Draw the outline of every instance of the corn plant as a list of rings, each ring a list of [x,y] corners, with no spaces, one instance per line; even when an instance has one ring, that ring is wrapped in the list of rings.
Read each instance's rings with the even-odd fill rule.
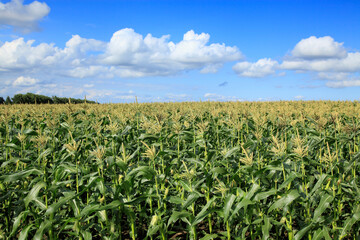
[[[360,106],[358,102],[313,101],[299,102],[222,102],[146,103],[90,105],[86,104],[48,105],[0,105],[0,239],[223,239],[360,239],[360,182],[359,178]]]

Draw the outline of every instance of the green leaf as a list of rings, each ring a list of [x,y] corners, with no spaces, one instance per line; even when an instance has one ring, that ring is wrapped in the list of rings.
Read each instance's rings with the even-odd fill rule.
[[[123,131],[122,131],[121,135],[126,135],[132,128],[132,127],[127,125]]]
[[[270,230],[272,226],[270,222],[270,218],[268,216],[264,216],[264,224],[262,226],[262,239],[264,240],[269,239],[270,235]]]
[[[76,196],[75,192],[71,192],[65,197],[60,198],[57,202],[50,205],[45,213],[45,215],[49,215],[56,212],[56,211],[66,203],[72,199],[76,197]]]
[[[99,181],[96,183],[96,187],[102,195],[105,195],[106,188],[104,182],[105,181]]]
[[[82,233],[83,239],[86,240],[92,240],[92,235],[89,231],[85,231],[83,232]]]
[[[237,197],[233,194],[229,195],[225,200],[224,208],[223,210],[224,216],[224,220],[222,221],[227,222],[228,220],[228,216],[229,218],[230,211],[234,202],[236,198]]]
[[[13,143],[7,143],[9,144],[5,144],[5,146],[13,149],[17,151],[20,151],[21,149],[21,147]]]
[[[206,234],[205,236],[198,240],[208,240],[217,239],[218,237],[218,235],[216,234]]]
[[[331,202],[333,201],[334,197],[328,194],[322,196],[319,204],[317,208],[315,209],[314,214],[313,220],[314,222],[318,222],[319,218],[324,211],[329,207]]]
[[[251,188],[247,193],[245,197],[247,199],[251,199],[255,193],[260,187],[257,183],[253,183]]]
[[[298,173],[295,172],[291,172],[287,177],[285,181],[278,187],[278,191],[287,187],[288,187],[288,186],[291,182],[297,178],[301,177],[302,175]]]
[[[47,220],[46,220],[42,222],[39,228],[35,234],[34,239],[35,240],[39,240],[43,239],[43,237],[44,231],[45,231],[51,227],[52,223],[51,221]]]
[[[159,231],[161,226],[160,225],[156,225],[154,226],[150,226],[147,232],[147,236],[151,236],[155,234],[155,233]]]
[[[176,196],[172,196],[170,197],[169,198],[169,202],[175,204],[181,204],[181,206],[184,202],[185,201],[180,198],[181,197]]]
[[[315,192],[316,190],[320,188],[323,182],[327,179],[328,175],[324,174],[321,174],[320,178],[319,179],[315,185],[312,189],[310,193],[309,194],[311,197]]]
[[[41,153],[40,154],[37,159],[37,161],[41,160],[50,154],[51,154],[52,150],[49,148],[46,149],[46,150]]]
[[[26,208],[27,208],[30,202],[36,199],[38,194],[41,189],[46,187],[46,183],[41,181],[42,182],[39,182],[33,187],[25,198],[24,200]]]
[[[149,134],[141,134],[139,138],[137,139],[142,140],[155,140],[155,142],[158,138],[157,136]]]
[[[303,228],[295,234],[294,239],[297,240],[303,239],[303,238],[308,231],[311,230],[312,226],[313,226],[312,223],[311,224]]]
[[[30,212],[28,211],[24,211],[20,213],[15,219],[13,225],[12,230],[9,236],[9,237],[13,236],[16,232],[21,223],[22,218]]]
[[[100,211],[101,207],[101,205],[99,204],[88,204],[87,206],[82,209],[80,213],[80,217],[84,218],[85,217],[94,212],[99,211]]]
[[[248,206],[249,205],[256,203],[248,199],[244,198],[241,202],[237,204],[230,218],[231,219],[233,219],[238,212],[243,208]]]
[[[126,177],[126,179],[128,179],[134,175],[138,178],[142,176],[147,179],[152,179],[155,174],[156,174],[153,168],[152,168],[148,166],[141,166],[132,170]]]
[[[283,208],[284,207],[290,204],[296,199],[300,196],[297,190],[292,190],[292,191],[272,204],[268,211],[268,213],[269,213],[275,209]]]
[[[267,198],[270,196],[275,195],[277,191],[275,189],[271,189],[271,190],[264,192],[260,192],[255,195],[254,199],[255,201],[259,201]]]
[[[199,165],[199,167],[203,168],[204,166],[204,162],[202,162],[196,159],[192,158],[186,158],[186,160],[185,158],[186,162],[191,162],[197,165]]]
[[[108,210],[112,209],[110,210],[116,209],[120,206],[123,205],[123,202],[119,200],[116,200],[112,201],[112,202],[101,207],[101,210]],[[132,203],[130,202],[126,203],[128,204]]]
[[[178,212],[177,211],[173,212],[173,213],[169,219],[168,222],[167,226],[168,226],[172,223],[177,221],[177,220],[182,218],[191,216],[191,213],[184,211]]]
[[[212,210],[208,211],[208,209],[213,203],[216,199],[216,197],[213,197],[212,199],[208,201],[208,202],[196,216],[193,222],[192,221],[192,226],[194,226],[201,222],[207,215],[208,217],[208,214],[216,210]]]
[[[31,225],[26,226],[20,233],[18,240],[26,240],[30,229],[33,227],[33,224],[29,224]]]
[[[317,229],[314,233],[312,237],[312,240],[319,240],[323,238],[324,237],[323,234],[323,230],[319,228],[320,229]]]
[[[38,135],[37,132],[32,129],[26,129],[22,132],[26,135],[29,136],[37,136]]]
[[[108,220],[107,212],[104,210],[99,210],[101,211],[97,211],[96,214],[102,222],[107,222]]]
[[[63,169],[64,172],[73,173],[77,173],[78,171],[78,169],[77,169],[75,164],[68,163],[64,163],[58,166],[58,167]]]
[[[32,169],[28,170],[15,173],[14,174],[1,176],[0,179],[1,180],[5,182],[11,182],[23,179],[30,175],[35,174],[42,175],[43,173],[43,172],[37,169]]]
[[[83,218],[94,212],[96,212],[104,210],[115,209],[124,204],[121,201],[117,200],[115,200],[109,204],[102,206],[104,205],[98,204],[94,204],[88,205],[81,211],[80,216]]]
[[[322,231],[323,235],[323,236],[325,239],[326,240],[332,240],[332,238],[330,237],[328,229],[325,227],[324,227]]]
[[[250,226],[247,226],[243,228],[241,236],[241,239],[246,239],[246,234],[249,227]]]
[[[199,198],[199,194],[194,192],[195,193],[191,193],[188,197],[184,203],[182,207],[182,209],[186,209],[188,207],[193,203]]]
[[[227,170],[223,167],[216,167],[210,170],[211,173],[216,173],[222,175],[222,174],[226,174],[227,172]]]
[[[360,206],[357,206],[357,207],[353,216],[346,219],[344,223],[344,225],[340,233],[340,239],[345,238],[349,231],[352,227],[360,218]]]
[[[193,190],[190,185],[190,184],[183,182],[185,181],[180,180],[179,182],[184,189],[189,192],[193,192]]]
[[[85,192],[95,183],[99,180],[102,180],[98,177],[90,177],[88,185],[80,192],[77,194],[76,194],[73,192],[69,192],[66,194],[67,196],[61,198],[56,202],[49,206],[46,212],[45,211],[45,216],[54,213],[61,207],[69,201],[77,197],[82,195]]]
[[[237,146],[238,147],[234,147],[227,151],[225,155],[224,154],[224,159],[228,158],[229,157],[238,151],[239,151],[239,147]]]

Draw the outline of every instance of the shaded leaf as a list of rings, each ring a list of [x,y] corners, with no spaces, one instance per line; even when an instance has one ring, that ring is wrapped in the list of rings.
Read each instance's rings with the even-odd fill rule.
[[[273,203],[270,207],[268,211],[269,213],[275,209],[283,208],[284,207],[290,204],[296,199],[300,196],[297,190],[292,190],[291,192],[286,195],[282,197],[278,200]]]

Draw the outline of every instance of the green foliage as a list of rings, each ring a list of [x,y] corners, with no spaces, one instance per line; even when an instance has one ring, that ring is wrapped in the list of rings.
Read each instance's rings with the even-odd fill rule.
[[[359,179],[360,107],[358,102],[277,102],[267,103],[225,102],[179,103],[76,105],[71,103],[65,105],[0,105],[0,239],[222,239],[358,239],[360,226],[360,183]],[[35,101],[41,104],[41,96],[32,94],[14,95],[14,103],[25,101]],[[52,97],[54,103],[69,103],[69,99]]]
[[[4,103],[7,104],[68,104],[69,102],[73,104],[88,103],[94,104],[95,102],[96,101],[91,101],[84,99],[80,99],[61,97],[55,97],[57,96],[50,97],[42,95],[30,93],[25,93],[27,94],[15,94],[11,101],[10,97],[8,97]],[[0,104],[2,104],[1,99],[3,98],[0,98]]]
[[[8,105],[12,104],[12,102],[9,96],[8,95],[5,101],[5,104]]]

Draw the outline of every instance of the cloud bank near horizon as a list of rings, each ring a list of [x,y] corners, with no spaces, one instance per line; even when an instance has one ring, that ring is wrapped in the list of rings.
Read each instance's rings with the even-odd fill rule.
[[[185,33],[179,42],[170,41],[170,36],[166,35],[159,37],[155,37],[148,33],[145,37],[130,28],[125,28],[115,32],[108,42],[101,41],[94,39],[83,38],[78,35],[73,35],[66,43],[64,48],[60,48],[51,43],[42,43],[36,44],[35,40],[26,40],[22,37],[0,44],[0,79],[8,90],[16,88],[16,92],[32,91],[36,89],[36,93],[57,94],[68,91],[69,87],[65,87],[63,92],[60,88],[61,79],[104,79],[127,78],[137,78],[159,76],[177,76],[189,71],[198,71],[203,74],[210,74],[215,73],[226,63],[240,60],[244,57],[237,47],[227,46],[223,43],[209,43],[210,35],[206,33],[197,34],[192,30]],[[70,92],[74,94],[83,94],[92,91],[91,96],[108,96],[110,91],[101,91],[87,87]],[[54,92],[45,88],[55,88]],[[52,82],[45,82],[52,78]]]
[[[328,36],[322,37],[311,36],[298,42],[288,55],[283,57],[282,62],[269,58],[262,58],[255,62],[242,61],[244,57],[240,50],[235,46],[231,47],[224,44],[215,43],[209,44],[210,35],[206,33],[197,34],[192,30],[185,33],[182,40],[176,43],[172,42],[169,35],[158,37],[148,34],[144,37],[130,28],[125,28],[115,32],[108,42],[84,38],[74,34],[71,39],[67,41],[64,48],[60,48],[51,43],[43,43],[35,44],[35,40],[26,41],[22,37],[0,44],[0,74],[7,89],[15,88],[19,92],[35,90],[40,93],[48,93],[55,94],[70,91],[70,87],[59,89],[60,85],[56,82],[56,78],[68,78],[89,79],[138,78],[156,76],[172,76],[181,74],[188,71],[194,70],[204,74],[217,72],[225,63],[237,61],[233,67],[233,71],[241,78],[265,78],[269,76],[282,76],[288,71],[312,74],[317,79],[325,80],[325,87],[338,88],[360,86],[360,52],[350,52],[340,43]],[[98,90],[94,89],[91,84],[86,84],[83,88],[71,91],[74,95],[87,93],[94,97],[110,96],[112,91]],[[44,76],[51,77],[55,81],[44,83]],[[44,88],[56,88],[52,92]]]
[[[277,74],[284,75],[286,70],[288,71],[292,71],[296,73],[309,73],[315,75],[316,79],[326,80],[326,87],[336,88],[360,86],[360,79],[359,75],[360,71],[360,52],[351,52],[347,50],[342,43],[336,42],[331,36],[319,37],[311,36],[311,37],[303,39],[297,43],[288,56],[284,56],[282,62],[279,62],[270,58],[265,58],[261,59],[256,62],[238,62],[233,66],[233,70],[241,77],[260,78]]]
[[[0,45],[0,68],[2,73],[15,72],[25,74],[30,72],[35,73],[41,73],[48,72],[76,78],[96,77],[107,78],[121,77],[130,78],[153,76],[165,76],[176,75],[189,70],[199,70],[203,73],[214,73],[225,63],[242,59],[244,55],[236,48],[217,43],[208,44],[211,35],[205,33],[197,34],[192,30],[185,33],[182,40],[176,43],[169,41],[170,36],[166,35],[159,38],[154,37],[150,34],[144,37],[128,27],[115,32],[109,42],[103,42],[98,40],[83,38],[75,34],[66,44],[64,48],[57,47],[53,44],[43,43],[36,45],[34,40],[25,41],[23,37]]]

